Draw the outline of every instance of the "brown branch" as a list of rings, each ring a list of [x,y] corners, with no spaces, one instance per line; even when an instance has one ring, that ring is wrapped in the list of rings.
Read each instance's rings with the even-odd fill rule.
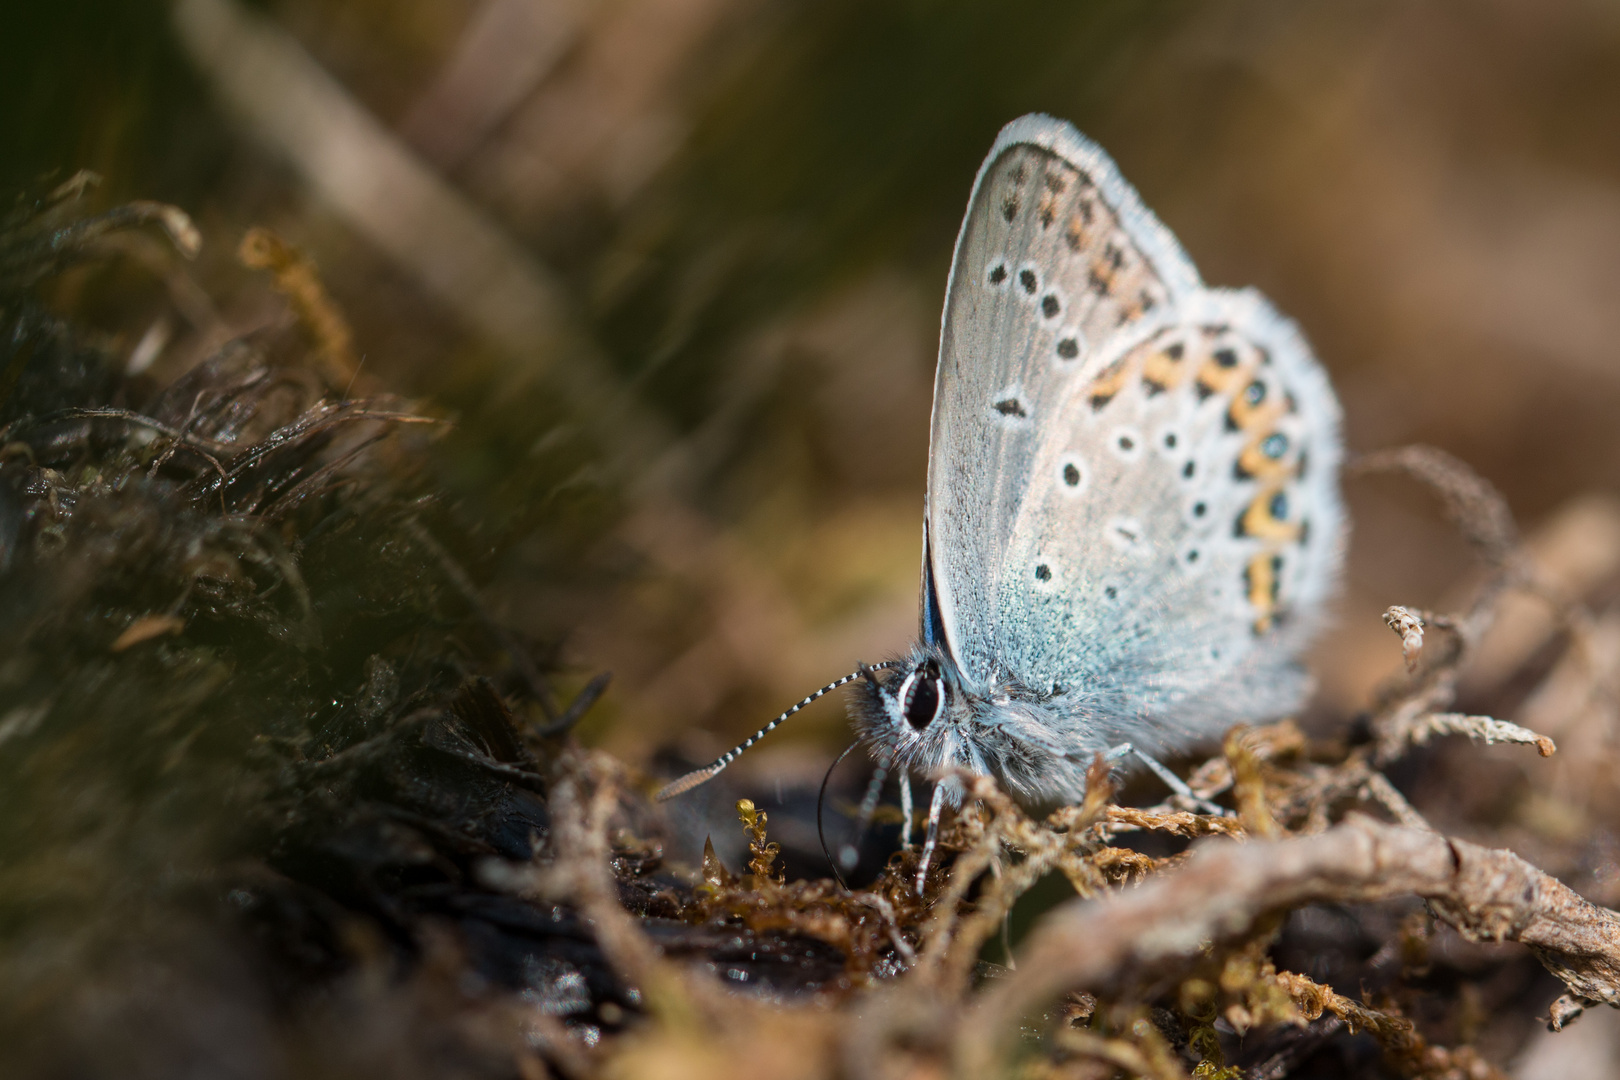
[[[1304,1020],[1311,1021],[1326,1013],[1338,1018],[1350,1032],[1364,1031],[1373,1035],[1384,1049],[1386,1059],[1399,1066],[1405,1075],[1423,1078],[1466,1077],[1482,1080],[1505,1080],[1505,1074],[1480,1057],[1472,1047],[1447,1048],[1429,1043],[1418,1031],[1413,1022],[1398,1013],[1370,1007],[1350,999],[1304,976],[1289,972],[1269,973],[1268,980],[1288,994]]]
[[[1401,756],[1412,743],[1412,734],[1430,714],[1445,712],[1453,700],[1460,666],[1495,620],[1499,600],[1508,588],[1531,581],[1511,511],[1501,493],[1458,458],[1430,446],[1414,445],[1357,457],[1347,468],[1347,475],[1375,472],[1402,472],[1432,488],[1442,499],[1446,516],[1486,562],[1489,573],[1463,614],[1447,616],[1401,607],[1388,608],[1383,618],[1400,638],[1409,676],[1404,683],[1385,691],[1371,725],[1377,737],[1377,762],[1382,765]],[[1450,630],[1449,648],[1434,657],[1425,656],[1424,627]]]
[[[1377,472],[1402,472],[1427,485],[1441,497],[1446,515],[1469,543],[1494,566],[1506,566],[1518,552],[1518,532],[1510,509],[1500,492],[1463,461],[1446,452],[1430,446],[1415,444],[1361,455],[1348,464],[1347,472],[1353,475]]]
[[[1485,744],[1507,743],[1534,746],[1542,757],[1551,757],[1556,751],[1556,745],[1551,738],[1515,724],[1488,717],[1446,712],[1434,712],[1416,718],[1407,734],[1412,745],[1424,745],[1435,735],[1462,734]]]
[[[1401,606],[1391,606],[1383,614],[1384,623],[1402,639],[1403,660],[1409,673],[1416,670],[1418,656],[1423,646],[1425,623],[1424,613]]]
[[[1112,805],[1107,807],[1103,822],[1097,829],[1099,836],[1109,838],[1120,833],[1142,830],[1164,832],[1184,838],[1196,838],[1213,835],[1239,837],[1245,835],[1241,823],[1235,818],[1221,817],[1184,811],[1155,812],[1147,809]]]
[[[1267,913],[1323,901],[1373,901],[1412,893],[1427,899],[1434,913],[1472,941],[1516,940],[1530,947],[1579,999],[1620,1006],[1620,914],[1594,905],[1509,851],[1488,849],[1418,829],[1383,824],[1355,815],[1320,835],[1271,843],[1214,841],[1196,851],[1182,868],[1102,901],[1064,905],[1045,918],[1023,949],[1018,972],[990,993],[961,1026],[957,1044],[965,1075],[987,1075],[1001,1048],[1000,1040],[1017,1028],[1019,1019],[1062,991],[1078,989],[1113,995],[1198,959],[1211,941],[1239,938]]]
[[[1115,808],[1107,804],[1113,793],[1108,763],[1099,753],[1088,768],[1086,797],[1081,804],[1057,809],[1044,824],[1034,821],[988,777],[957,772],[968,799],[989,811],[987,818],[973,809],[958,815],[954,835],[960,851],[946,886],[932,901],[932,916],[923,932],[917,976],[953,996],[965,992],[980,948],[1001,926],[1019,897],[1047,873],[1060,869],[1083,897],[1095,894],[1107,883],[1106,875],[1080,852],[1098,846],[1091,828]],[[972,885],[987,870],[994,870],[994,878],[968,913],[959,910]],[[1022,856],[1001,868],[1002,854]]]
[[[1066,1055],[1090,1058],[1116,1066],[1130,1075],[1151,1080],[1186,1080],[1187,1074],[1173,1055],[1162,1046],[1144,1046],[1122,1038],[1109,1038],[1087,1029],[1063,1028],[1055,1035],[1054,1041],[1059,1050]],[[1143,1020],[1138,1022],[1151,1031],[1151,1025]]]

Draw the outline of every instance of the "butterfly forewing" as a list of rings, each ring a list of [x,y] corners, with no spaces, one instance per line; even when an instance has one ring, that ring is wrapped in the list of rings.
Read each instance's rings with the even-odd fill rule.
[[[987,688],[998,665],[1000,577],[1014,526],[1029,490],[1040,441],[1074,384],[1098,371],[1105,355],[1135,328],[1171,318],[1183,297],[1201,288],[1195,271],[1173,238],[1142,205],[1107,157],[1066,123],[1047,117],[1027,117],[1006,127],[980,172],[957,245],[943,320],[932,429],[927,528],[939,622],[968,686]]]

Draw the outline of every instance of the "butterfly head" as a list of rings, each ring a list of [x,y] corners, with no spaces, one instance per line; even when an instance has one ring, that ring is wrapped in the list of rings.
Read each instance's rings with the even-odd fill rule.
[[[923,747],[938,742],[953,723],[953,715],[961,705],[962,693],[952,675],[951,663],[928,645],[920,645],[906,658],[894,663],[881,675],[868,669],[865,679],[856,685],[850,710],[862,739],[871,746],[886,750],[904,760],[926,755]]]

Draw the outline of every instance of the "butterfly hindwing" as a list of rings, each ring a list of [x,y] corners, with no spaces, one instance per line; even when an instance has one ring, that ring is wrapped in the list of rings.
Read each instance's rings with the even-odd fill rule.
[[[1249,717],[1275,715],[1296,705],[1306,686],[1297,655],[1318,624],[1341,561],[1343,527],[1335,480],[1339,454],[1337,405],[1322,373],[1296,329],[1254,292],[1201,291],[1183,298],[1173,318],[1121,335],[1091,370],[1068,386],[1041,435],[998,579],[995,650],[1011,680],[1065,698],[1076,723],[1103,741],[1143,738],[1144,728],[1171,745]]]

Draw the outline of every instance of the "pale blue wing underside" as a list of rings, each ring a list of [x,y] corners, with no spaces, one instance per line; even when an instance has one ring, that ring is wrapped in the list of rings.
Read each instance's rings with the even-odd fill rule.
[[[1096,724],[1150,711],[1171,728],[1202,729],[1227,712],[1192,703],[1212,688],[1274,687],[1269,700],[1292,702],[1303,686],[1291,664],[1336,576],[1344,531],[1336,491],[1338,411],[1328,384],[1296,330],[1254,293],[1207,290],[1172,234],[1147,210],[1105,153],[1063,121],[1030,115],[1005,127],[979,172],[957,245],[947,294],[935,391],[926,525],[925,639],[941,635],[971,693],[1007,683],[1071,696]],[[1146,441],[1173,429],[1180,446],[1167,451]],[[1270,399],[1234,408],[1234,395],[1257,391]],[[1204,510],[1192,518],[1188,492],[1205,491]],[[1183,348],[1181,367],[1166,358],[1173,338]],[[1122,431],[1137,446],[1115,454]],[[1139,539],[1122,545],[1118,525]]]
[[[1074,736],[1089,732],[1097,743],[1180,745],[1243,720],[1280,715],[1298,706],[1309,685],[1297,658],[1321,624],[1343,558],[1343,517],[1337,492],[1339,410],[1324,375],[1295,329],[1255,292],[1204,291],[1184,298],[1174,322],[1134,328],[1062,397],[1034,457],[999,572],[993,647],[1007,676],[1024,686],[1060,695]]]
[[[1074,374],[1038,355],[1051,345],[1031,330],[1029,300],[1039,303],[1047,294],[1038,287],[1033,299],[1018,280],[1024,261],[1062,267],[1051,282],[1085,311],[1061,310],[1057,318],[1078,330],[1075,370],[1116,330],[1120,305],[1095,296],[1089,280],[1093,265],[1116,241],[1160,308],[1202,287],[1196,270],[1168,229],[1149,211],[1106,154],[1065,121],[1032,114],[1009,123],[1002,130],[976,178],[957,243],[946,294],[932,418],[926,524],[940,622],[950,651],[970,687],[986,687],[993,661],[995,599],[1002,554],[1024,496],[1041,417]],[[1078,253],[1070,249],[1072,219],[1044,224],[1023,212],[1041,200],[1047,180],[1029,153],[1023,185],[1009,184],[1017,165],[1002,159],[1025,148],[1044,150],[1072,186],[1089,185],[1093,222]],[[1009,287],[992,294],[981,288],[991,253],[1019,249],[1028,254],[1007,267]],[[1005,219],[1010,186],[1024,189],[1023,201],[1010,222]]]

